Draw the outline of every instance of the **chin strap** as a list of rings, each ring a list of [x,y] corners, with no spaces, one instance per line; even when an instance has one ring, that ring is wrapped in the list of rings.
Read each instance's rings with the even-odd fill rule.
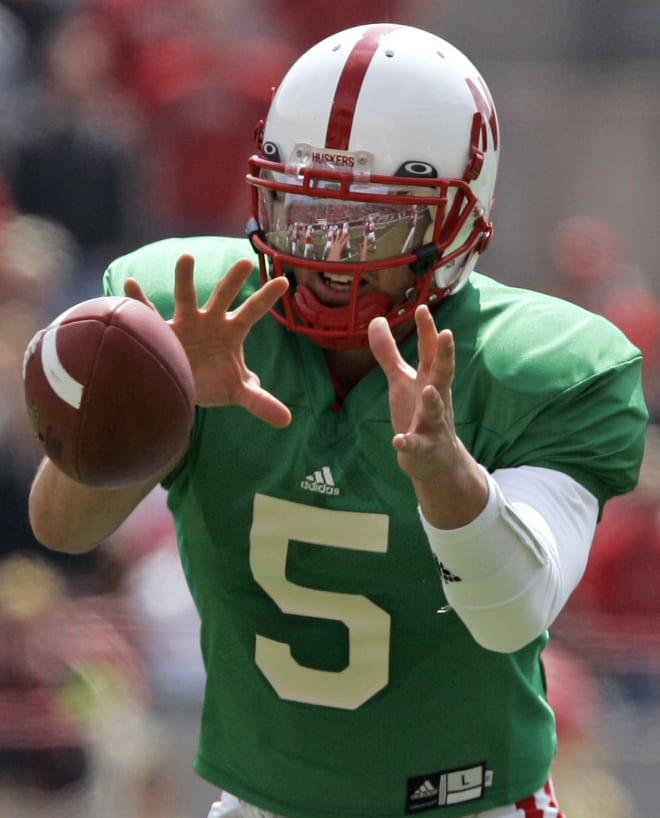
[[[357,305],[355,327],[350,326],[352,309],[350,305],[329,307],[322,304],[307,286],[299,285],[296,289],[293,299],[297,311],[300,317],[308,326],[322,330],[365,330],[373,318],[387,314],[393,308],[393,301],[384,293],[373,292],[359,298]]]

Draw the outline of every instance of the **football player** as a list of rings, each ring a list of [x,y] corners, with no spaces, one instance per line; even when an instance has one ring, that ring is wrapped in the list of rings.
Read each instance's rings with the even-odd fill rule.
[[[30,492],[34,532],[47,547],[74,552],[88,550],[114,530],[159,480],[167,488],[186,575],[202,621],[201,640],[207,679],[196,771],[228,794],[211,814],[300,818],[394,818],[424,814],[450,818],[559,818],[550,775],[557,739],[541,659],[550,626],[581,577],[599,516],[608,498],[631,490],[637,481],[647,418],[640,383],[640,353],[612,324],[567,302],[502,284],[473,270],[491,237],[493,199],[501,137],[493,99],[477,68],[458,50],[435,34],[396,24],[373,24],[336,33],[305,52],[285,76],[262,123],[248,175],[253,203],[247,238],[203,238],[161,240],[112,262],[104,276],[105,292],[139,298],[170,318],[194,369],[198,411],[185,456],[142,484],[107,492],[75,483],[44,460]],[[280,225],[315,222],[359,225],[372,218],[379,222],[379,242],[368,255],[313,260],[291,245]]]

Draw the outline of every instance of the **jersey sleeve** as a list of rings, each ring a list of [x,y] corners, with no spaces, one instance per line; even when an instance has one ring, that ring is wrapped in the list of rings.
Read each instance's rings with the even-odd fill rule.
[[[648,416],[641,386],[641,355],[634,356],[575,384],[535,413],[533,418],[520,418],[521,429],[516,438],[515,456],[509,466],[528,465],[557,469],[571,476],[597,497],[601,508],[610,497],[631,491],[637,483],[643,451]]]
[[[455,406],[461,409],[462,431],[471,453],[491,472],[502,467],[535,466],[559,470],[576,480],[596,497],[601,508],[610,497],[631,491],[637,484],[648,420],[642,385],[642,354],[617,327],[603,317],[574,304],[538,292],[511,288],[477,274],[448,318],[457,339],[457,357],[454,390]]]
[[[144,246],[113,261],[106,270],[103,279],[103,287],[105,295],[124,295],[124,282],[129,278],[137,279],[148,297],[166,319],[172,318],[174,309],[174,273],[177,259],[184,254],[191,254],[195,260],[195,283],[200,305],[206,301],[217,283],[233,263],[243,258],[256,258],[247,239],[214,237],[189,237],[164,239]],[[257,285],[247,285],[253,288]]]

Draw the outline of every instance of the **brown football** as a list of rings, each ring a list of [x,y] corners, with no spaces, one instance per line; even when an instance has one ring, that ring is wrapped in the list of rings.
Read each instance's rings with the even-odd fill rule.
[[[26,349],[23,370],[26,403],[32,426],[46,453],[61,470],[77,481],[91,486],[114,488],[144,479],[163,467],[185,446],[190,434],[194,412],[193,376],[184,349],[170,326],[155,312],[140,302],[126,297],[106,296],[85,301],[73,306],[36,334]]]

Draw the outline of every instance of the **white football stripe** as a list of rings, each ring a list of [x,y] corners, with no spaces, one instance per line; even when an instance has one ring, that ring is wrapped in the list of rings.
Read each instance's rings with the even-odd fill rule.
[[[51,388],[59,398],[77,410],[80,406],[84,387],[69,374],[63,366],[58,356],[57,349],[57,336],[58,326],[55,324],[46,331],[42,340],[41,353],[42,368],[47,381]]]

